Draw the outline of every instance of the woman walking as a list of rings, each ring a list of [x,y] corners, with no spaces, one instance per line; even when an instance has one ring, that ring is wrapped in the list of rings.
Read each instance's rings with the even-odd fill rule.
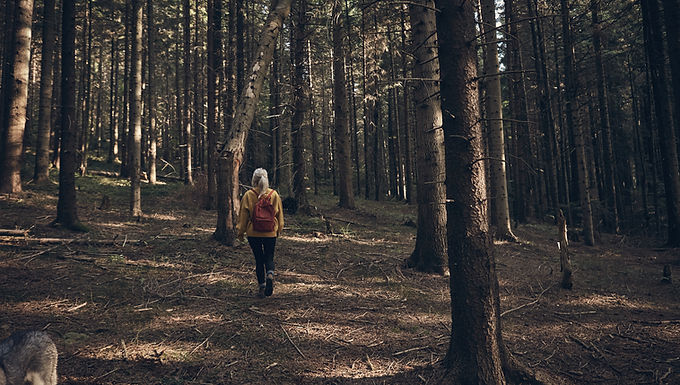
[[[254,254],[256,265],[256,274],[259,286],[258,297],[272,296],[273,291],[274,269],[274,255],[276,240],[280,234],[284,223],[281,198],[275,190],[269,188],[269,184],[267,170],[258,167],[253,173],[251,182],[253,187],[242,196],[237,231],[238,238],[243,241],[244,233],[248,237],[248,242]]]

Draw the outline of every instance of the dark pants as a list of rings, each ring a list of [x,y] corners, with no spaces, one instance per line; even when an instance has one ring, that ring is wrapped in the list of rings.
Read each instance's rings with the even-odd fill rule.
[[[277,237],[248,237],[248,241],[255,257],[256,265],[256,273],[258,282],[261,286],[265,286],[265,273],[274,272],[274,262],[273,260],[276,241]]]

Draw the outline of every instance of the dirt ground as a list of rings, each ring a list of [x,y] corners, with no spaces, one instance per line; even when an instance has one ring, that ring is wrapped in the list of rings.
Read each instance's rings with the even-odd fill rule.
[[[414,208],[402,203],[358,201],[357,211],[338,210],[331,195],[311,196],[312,201],[331,223],[335,234],[327,236],[325,223],[317,217],[287,216],[286,230],[277,243],[275,291],[271,298],[257,299],[252,257],[248,246],[224,247],[211,239],[216,221],[216,212],[198,209],[200,192],[172,183],[143,187],[143,218],[129,218],[127,182],[98,176],[78,179],[79,217],[91,230],[84,235],[49,226],[56,214],[57,187],[28,187],[21,196],[0,196],[0,229],[31,229],[28,236],[0,236],[0,339],[19,329],[45,329],[53,338],[59,351],[59,384],[415,384],[440,382],[444,375],[441,366],[450,338],[450,301],[447,277],[426,275],[401,267],[414,245],[415,229],[403,224],[416,216]],[[680,250],[659,249],[658,243],[628,236],[604,236],[599,246],[587,247],[578,242],[571,243],[575,287],[570,291],[560,289],[556,226],[540,223],[516,228],[522,243],[497,243],[497,262],[502,304],[502,325],[505,342],[522,363],[550,374],[558,384],[680,384]],[[670,264],[676,276],[672,284],[661,284],[663,265]],[[37,238],[64,238],[68,242],[38,242]],[[103,194],[110,197],[110,207],[100,207]]]

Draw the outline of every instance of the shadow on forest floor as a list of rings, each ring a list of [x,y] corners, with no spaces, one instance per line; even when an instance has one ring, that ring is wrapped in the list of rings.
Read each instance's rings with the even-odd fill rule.
[[[286,230],[277,245],[275,295],[265,300],[256,299],[252,257],[247,246],[224,247],[211,239],[217,214],[199,209],[190,188],[171,183],[142,187],[144,216],[139,222],[127,215],[127,184],[111,177],[78,178],[79,217],[92,231],[77,235],[49,225],[56,211],[56,188],[27,187],[21,197],[0,196],[0,228],[31,229],[29,241],[0,237],[0,338],[22,328],[46,329],[53,337],[59,350],[60,384],[136,384],[275,383],[329,384],[436,383],[443,377],[440,363],[448,347],[450,324],[448,278],[417,273],[400,267],[414,245],[415,230],[402,224],[415,216],[415,209],[402,203],[358,201],[358,211],[339,210],[330,196],[309,197],[335,226],[336,235],[325,235],[325,223],[314,217],[288,216]],[[592,248],[572,243],[575,289],[567,292],[558,288],[559,258],[556,246],[556,229],[544,223],[518,227],[519,244],[498,243],[498,272],[501,289],[504,337],[509,347],[524,364],[552,373],[562,383],[680,383],[680,289],[677,283],[660,284],[663,264],[678,263],[678,251],[636,246],[629,238],[604,236],[602,244]],[[70,243],[38,243],[35,238],[76,238]],[[107,211],[97,209],[104,194],[110,196],[111,206]]]

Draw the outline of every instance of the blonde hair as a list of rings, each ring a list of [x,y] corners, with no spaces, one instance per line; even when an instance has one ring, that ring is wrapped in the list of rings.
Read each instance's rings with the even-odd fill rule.
[[[254,170],[252,178],[251,183],[253,187],[257,187],[259,190],[259,198],[266,192],[269,187],[268,175],[266,170],[263,168],[258,168]]]

